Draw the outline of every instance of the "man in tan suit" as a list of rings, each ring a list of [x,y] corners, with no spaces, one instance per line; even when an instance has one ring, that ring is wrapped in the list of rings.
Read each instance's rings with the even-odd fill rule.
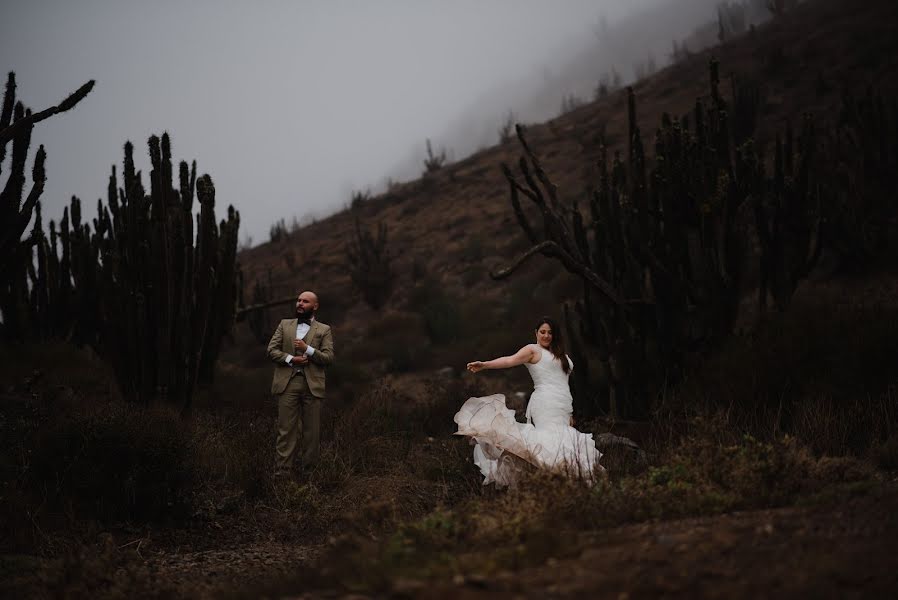
[[[268,345],[267,355],[275,364],[271,391],[278,403],[278,424],[276,472],[283,475],[291,472],[297,445],[298,431],[302,429],[301,465],[308,468],[317,461],[319,453],[321,400],[325,397],[325,368],[334,361],[333,339],[330,327],[314,318],[319,306],[318,297],[314,292],[304,291],[296,299],[296,318],[281,320]]]

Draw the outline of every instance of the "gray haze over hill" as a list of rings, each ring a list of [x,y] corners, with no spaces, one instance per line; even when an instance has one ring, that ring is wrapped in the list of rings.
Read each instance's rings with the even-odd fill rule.
[[[216,184],[219,217],[230,203],[242,212],[242,237],[265,242],[270,225],[280,218],[325,216],[347,205],[352,189],[382,190],[386,179],[407,180],[420,175],[427,137],[457,160],[497,141],[497,131],[509,109],[524,122],[542,121],[559,114],[563,96],[574,94],[587,101],[602,76],[615,66],[625,82],[632,80],[634,66],[651,56],[660,69],[666,64],[673,40],[681,40],[714,17],[717,0],[416,0],[288,2],[159,1],[155,2],[82,0],[74,3],[60,0],[6,3],[0,33],[5,68],[17,73],[19,99],[36,111],[56,103],[87,80],[97,79],[97,88],[75,109],[36,126],[28,166],[39,143],[48,151],[48,181],[43,197],[45,219],[58,219],[73,194],[82,199],[90,216],[99,197],[104,197],[111,164],[121,165],[123,143],[129,139],[138,147],[138,168],[149,172],[146,140],[152,133],[170,132],[175,159],[197,160],[199,173],[210,172]]]

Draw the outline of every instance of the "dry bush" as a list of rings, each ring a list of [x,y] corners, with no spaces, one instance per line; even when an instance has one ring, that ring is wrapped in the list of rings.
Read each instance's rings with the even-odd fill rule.
[[[44,492],[48,507],[71,511],[77,515],[103,521],[132,519],[153,520],[167,517],[183,507],[184,495],[189,479],[186,466],[190,445],[189,430],[182,420],[170,410],[146,410],[118,403],[111,403],[105,406],[61,417],[36,432],[27,473],[36,493]]]
[[[386,370],[394,373],[407,372],[420,369],[429,362],[430,344],[423,317],[417,313],[391,312],[382,315],[369,325],[366,338],[370,342],[365,345],[365,353],[358,358],[367,362],[374,360],[387,359]]]
[[[874,448],[874,457],[879,467],[888,470],[898,470],[898,433],[893,433],[888,439]]]
[[[898,349],[898,310],[878,307],[823,307],[798,303],[789,313],[774,315],[752,335],[731,340],[717,355],[703,359],[675,392],[663,394],[656,404],[656,420],[677,425],[684,416],[721,411],[726,414],[728,429],[750,433],[762,440],[788,433],[797,436],[818,454],[863,456],[898,430],[898,411],[892,391],[895,381],[890,359]]]
[[[393,464],[406,458],[409,450],[408,439],[410,435],[403,413],[405,399],[397,396],[396,390],[381,383],[359,398],[336,422],[333,437],[333,445],[351,470],[369,473],[388,471]]]
[[[427,335],[434,344],[446,344],[462,338],[464,334],[462,314],[459,308],[459,300],[451,291],[447,290],[437,281],[430,277],[426,277],[411,290],[409,296],[409,309],[417,313],[422,317]]]
[[[210,414],[255,413],[271,401],[270,389],[273,366],[268,358],[264,357],[257,366],[238,365],[219,361],[213,384],[199,388],[194,400],[194,411],[195,415]],[[260,348],[258,355],[262,355],[264,348]]]
[[[368,325],[366,338],[378,344],[381,340],[396,341],[409,337],[421,338],[426,335],[425,325],[420,315],[406,312],[390,312],[381,314],[377,319],[371,321]]]

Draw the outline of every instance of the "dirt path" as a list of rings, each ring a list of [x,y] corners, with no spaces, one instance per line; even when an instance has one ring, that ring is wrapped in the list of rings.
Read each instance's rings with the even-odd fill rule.
[[[840,504],[784,508],[625,526],[582,535],[573,543],[580,550],[565,558],[551,559],[541,567],[501,571],[489,577],[456,577],[450,581],[397,580],[385,594],[347,594],[335,580],[314,591],[304,590],[298,575],[315,569],[315,561],[326,553],[326,547],[260,541],[231,548],[196,551],[171,550],[140,553],[139,579],[114,589],[142,595],[185,598],[258,597],[308,598],[377,597],[416,598],[612,598],[616,600],[646,598],[898,598],[898,477],[882,488]],[[54,597],[54,592],[40,584],[38,560],[29,578],[21,565],[15,569],[24,579],[10,589],[29,590],[29,597]],[[99,585],[89,595],[103,596],[111,589]]]
[[[785,508],[626,526],[581,536],[578,544],[583,549],[574,557],[550,560],[541,567],[501,572],[491,577],[456,577],[453,581],[433,582],[400,580],[386,596],[414,598],[551,598],[577,597],[627,599],[663,597],[690,598],[853,598],[898,598],[898,482],[892,482],[881,490],[837,505]],[[290,573],[294,566],[311,564],[323,549],[319,547],[294,547],[284,544],[263,544],[227,550],[161,554],[146,558],[152,570],[191,597],[215,597],[238,589],[251,595],[252,591]],[[290,592],[276,586],[279,596],[301,598],[344,597],[343,593],[330,590]]]
[[[840,506],[785,508],[622,527],[585,538],[584,550],[574,558],[550,561],[543,567],[501,574],[492,579],[461,579],[433,588],[421,588],[414,582],[401,582],[401,586],[416,597],[509,598],[578,597],[623,599],[656,597],[705,598],[810,598],[898,598],[898,487],[892,485],[887,489],[866,497],[854,499]]]
[[[279,543],[259,543],[221,550],[210,550],[184,553],[178,552],[162,552],[146,557],[147,565],[157,578],[166,582],[168,587],[181,591],[185,597],[198,598],[218,598],[231,592],[250,590],[288,576],[298,568],[311,564],[320,554],[322,547],[294,545]]]

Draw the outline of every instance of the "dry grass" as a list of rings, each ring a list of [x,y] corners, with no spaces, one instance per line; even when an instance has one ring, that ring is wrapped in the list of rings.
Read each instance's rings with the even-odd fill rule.
[[[871,467],[853,458],[818,458],[794,438],[785,437],[765,443],[746,435],[729,444],[718,443],[722,423],[713,421],[694,422],[693,433],[652,459],[653,465],[640,474],[615,477],[592,486],[560,476],[535,471],[518,487],[500,494],[490,489],[469,496],[450,508],[438,509],[421,518],[404,522],[389,537],[379,542],[363,536],[351,536],[340,541],[321,562],[329,572],[330,584],[378,593],[386,591],[400,577],[451,579],[452,575],[487,576],[501,570],[514,570],[543,563],[549,556],[558,558],[579,553],[582,549],[577,540],[581,534],[631,522],[702,515],[802,502],[827,501],[867,492],[874,485]]]
[[[274,584],[290,591],[313,584],[384,591],[397,578],[479,574],[543,563],[547,558],[578,551],[577,535],[629,523],[811,502],[830,502],[866,492],[878,483],[874,467],[895,468],[898,421],[892,389],[894,373],[880,356],[893,356],[895,333],[887,306],[877,302],[819,312],[799,302],[795,314],[776,318],[711,358],[700,361],[683,385],[665,392],[653,422],[640,427],[614,423],[613,431],[634,436],[648,453],[648,463],[635,463],[612,453],[603,458],[611,478],[594,486],[535,471],[516,489],[504,492],[482,487],[466,441],[452,437],[452,415],[465,398],[494,390],[504,379],[433,377],[418,385],[413,374],[364,385],[364,393],[326,405],[321,463],[294,481],[276,482],[270,477],[274,442],[274,404],[255,388],[268,380],[228,367],[188,422],[164,410],[139,409],[116,400],[88,356],[75,354],[71,369],[30,381],[26,349],[18,373],[13,355],[5,365],[15,383],[3,414],[3,477],[7,512],[3,527],[4,550],[46,555],[48,574],[65,589],[113,591],[146,585],[139,563],[98,546],[98,533],[134,526],[159,533],[187,525],[190,542],[211,547],[266,536],[291,545],[334,541],[321,563],[324,579]],[[89,395],[59,385],[55,377],[71,379],[78,372]],[[609,423],[583,424],[580,429],[607,430]],[[120,573],[117,579],[99,577],[105,567]],[[221,526],[228,534],[209,535],[211,525]]]

